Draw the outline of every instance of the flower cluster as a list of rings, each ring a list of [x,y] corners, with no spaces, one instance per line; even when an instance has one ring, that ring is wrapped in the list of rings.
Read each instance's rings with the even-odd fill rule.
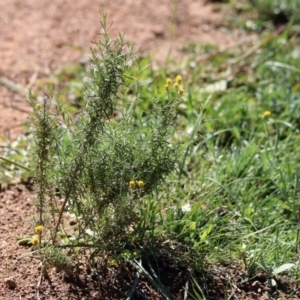
[[[181,75],[177,75],[176,77],[176,81],[173,85],[173,86],[179,95],[182,95],[184,93],[184,89],[180,87],[180,85],[182,81],[182,77]],[[169,77],[166,81],[165,87],[166,91],[169,91],[172,85],[172,81]]]
[[[145,184],[144,181],[140,180],[138,181],[134,181],[132,179],[129,183],[129,187],[131,188],[135,188],[136,184],[139,188],[143,188]]]
[[[41,240],[41,235],[43,230],[43,226],[41,225],[39,225],[35,227],[34,230],[37,235],[33,236],[31,242],[32,240],[32,245],[35,246],[39,244]]]

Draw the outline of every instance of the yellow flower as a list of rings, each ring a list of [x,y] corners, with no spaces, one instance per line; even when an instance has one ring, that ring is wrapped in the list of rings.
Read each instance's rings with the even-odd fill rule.
[[[181,75],[177,75],[176,80],[176,81],[179,85],[182,81],[182,79]]]
[[[271,112],[269,111],[264,111],[264,112],[263,114],[264,118],[269,118],[271,114]]]
[[[144,181],[140,180],[141,181],[137,181],[139,182],[137,183],[139,188],[143,188],[145,184]]]
[[[172,81],[169,77],[166,81],[166,85],[170,86],[172,83]]]
[[[130,188],[134,188],[135,186],[135,181],[131,180],[129,183]]]
[[[38,102],[35,106],[35,107],[38,111],[41,107],[41,104],[39,103]]]
[[[178,94],[181,95],[184,93],[184,89],[182,88],[181,87],[178,91]]]
[[[165,87],[166,91],[168,91],[170,87],[170,85],[166,84]]]
[[[39,243],[39,238],[37,236],[33,236],[35,237],[32,237],[32,244],[34,245],[38,245]]]
[[[174,87],[177,91],[179,88],[179,84],[177,82],[174,84]]]
[[[42,230],[43,232],[43,227],[44,226],[40,225],[35,227],[35,231],[37,234],[41,234]]]

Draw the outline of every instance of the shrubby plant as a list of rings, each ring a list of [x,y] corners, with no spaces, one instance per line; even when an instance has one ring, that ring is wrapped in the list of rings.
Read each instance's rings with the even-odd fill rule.
[[[151,113],[140,110],[140,101],[137,91],[130,87],[138,86],[138,81],[131,77],[130,70],[135,61],[132,49],[124,40],[122,35],[113,41],[108,34],[105,15],[103,15],[103,27],[102,40],[95,43],[95,48],[92,52],[91,64],[84,89],[82,107],[77,113],[72,115],[68,113],[68,109],[47,96],[43,103],[31,100],[34,111],[32,117],[33,132],[35,145],[34,150],[33,173],[37,195],[36,203],[39,214],[36,224],[44,226],[44,231],[49,233],[48,245],[57,246],[73,245],[106,248],[117,247],[128,240],[143,237],[144,233],[139,229],[146,228],[144,212],[146,204],[145,197],[152,194],[170,173],[175,170],[180,153],[179,147],[172,144],[171,140],[174,133],[174,118],[184,90],[180,86],[182,80],[181,76],[177,76],[175,85],[170,78],[166,82],[166,99],[152,99],[153,105]],[[76,230],[71,231],[66,226],[66,212],[72,213],[76,219]]]

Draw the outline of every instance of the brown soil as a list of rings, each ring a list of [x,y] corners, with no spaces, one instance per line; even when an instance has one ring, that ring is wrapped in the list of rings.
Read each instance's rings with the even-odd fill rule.
[[[136,272],[130,265],[124,264],[117,266],[87,266],[83,261],[70,275],[55,268],[48,268],[46,273],[41,277],[40,261],[38,256],[31,247],[20,246],[16,239],[25,237],[32,236],[32,219],[35,213],[35,209],[32,204],[33,196],[32,191],[22,185],[7,188],[2,188],[0,194],[0,257],[1,261],[0,270],[0,299],[6,300],[15,299],[41,299],[45,300],[58,299],[90,299],[94,300],[99,299],[113,300],[118,299],[126,299],[136,279]],[[216,265],[209,267],[202,273],[194,273],[193,276],[202,289],[208,299],[254,299],[269,300],[300,299],[300,292],[297,287],[297,283],[292,281],[288,278],[282,277],[277,279],[277,288],[270,287],[267,283],[267,278],[263,275],[258,275],[251,279],[247,279],[245,271],[233,263],[229,265]],[[159,256],[154,259],[151,255],[142,261],[143,266],[151,273],[151,269],[146,265],[159,266],[157,273],[161,274],[161,281],[168,291],[175,295],[177,299],[183,299],[185,286],[191,275],[189,270],[185,268],[166,256]],[[138,281],[132,299],[164,299],[142,275]],[[14,287],[9,288],[7,283],[15,283]],[[159,249],[162,255],[166,253],[166,249]],[[190,288],[193,280],[189,280]],[[189,293],[193,293],[191,287]],[[196,299],[191,297],[187,299]]]
[[[100,11],[106,11],[108,15],[108,24],[114,23],[110,30],[111,35],[115,36],[120,32],[125,33],[127,41],[135,43],[135,48],[141,54],[152,54],[154,63],[163,63],[169,56],[180,61],[183,57],[182,48],[192,42],[217,44],[221,49],[245,38],[237,31],[224,30],[225,16],[220,5],[206,3],[205,0],[186,0],[182,1],[160,0],[145,1],[137,0],[117,0],[113,1],[103,0],[79,0],[75,1],[69,0],[42,1],[28,0],[24,1],[16,0],[1,0],[0,31],[0,75],[11,80],[26,91],[26,89],[33,86],[37,78],[46,76],[59,66],[80,61],[90,54],[91,42],[97,40],[101,31],[100,20]],[[1,85],[0,79],[0,135],[6,134],[14,137],[23,130],[22,124],[26,121],[28,114],[28,108],[23,94],[13,92],[5,86]],[[170,32],[173,25],[175,33]]]
[[[145,1],[137,0],[117,0],[113,1],[103,0],[55,0],[51,1],[41,0],[2,0],[0,22],[0,106],[0,135],[14,138],[25,131],[23,125],[27,120],[30,109],[26,102],[26,88],[32,87],[37,79],[46,76],[61,65],[77,62],[85,58],[90,52],[91,41],[97,40],[100,29],[99,12],[105,10],[108,14],[108,21],[114,23],[110,31],[114,36],[120,32],[126,33],[126,40],[134,43],[140,54],[151,54],[155,63],[163,63],[169,55],[175,59],[181,60],[183,56],[182,48],[190,42],[218,44],[221,49],[234,43],[241,38],[237,31],[229,33],[223,30],[225,17],[220,6],[200,0],[184,0],[180,1],[160,0]],[[23,186],[2,187],[0,191],[0,299],[126,299],[135,279],[135,272],[130,266],[124,265],[117,267],[103,267],[96,271],[87,269],[83,267],[71,276],[53,269],[48,270],[48,276],[42,276],[39,267],[40,261],[31,248],[20,246],[16,239],[33,235],[32,218],[36,212],[32,202],[34,196],[32,191]],[[260,277],[248,282],[242,283],[244,276],[243,271],[235,267],[227,268],[221,266],[212,268],[205,274],[195,274],[196,278],[210,299],[225,299],[225,290],[230,299],[286,299],[286,295],[291,294],[295,283],[280,281],[277,292],[266,285],[266,278]],[[188,278],[188,270],[171,261],[161,259],[164,285],[179,299],[183,299],[184,287]],[[144,278],[140,278],[133,299],[163,299]],[[231,274],[234,284],[226,282],[227,273]],[[300,294],[296,294],[288,299],[300,299]],[[172,37],[170,28],[173,23],[175,31]],[[8,88],[7,79],[12,80],[12,86]]]

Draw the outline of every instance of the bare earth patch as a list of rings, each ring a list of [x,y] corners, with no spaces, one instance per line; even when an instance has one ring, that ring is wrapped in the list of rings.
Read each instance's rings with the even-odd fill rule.
[[[1,261],[0,268],[0,299],[6,300],[15,299],[42,299],[46,300],[57,299],[112,299],[126,299],[136,279],[136,271],[129,264],[123,264],[116,266],[88,266],[83,262],[77,266],[71,276],[54,268],[48,268],[46,276],[41,276],[40,261],[37,255],[31,247],[20,246],[16,238],[32,235],[31,221],[36,209],[32,205],[33,193],[21,184],[10,188],[2,188],[0,195],[0,257]],[[300,299],[300,293],[297,289],[297,284],[284,276],[277,280],[277,289],[270,287],[267,283],[267,278],[263,275],[259,275],[251,279],[247,279],[245,271],[233,263],[232,265],[218,265],[212,266],[202,273],[194,273],[193,276],[209,299],[282,299]],[[157,249],[162,255],[157,257],[154,261],[151,255],[146,259],[142,261],[143,265],[147,270],[147,264],[152,261],[152,268],[157,262],[160,270],[154,270],[161,275],[161,283],[178,299],[183,299],[186,283],[190,278],[190,271],[185,267],[180,265],[175,261],[163,255],[164,249]],[[146,279],[141,276],[136,286],[136,290],[131,299],[164,299]],[[151,272],[149,266],[147,272]],[[187,299],[195,299],[191,297]]]
[[[245,38],[237,31],[224,30],[224,14],[218,5],[209,4],[203,0],[186,0],[182,1],[158,0],[148,1],[134,0],[117,0],[113,1],[101,0],[96,1],[88,0],[73,1],[69,0],[42,1],[29,0],[25,1],[13,0],[2,0],[0,22],[0,76],[7,78],[25,89],[33,86],[37,78],[45,77],[59,66],[80,61],[90,54],[90,49],[93,41],[99,39],[100,25],[100,11],[106,11],[108,15],[108,21],[113,24],[110,30],[111,35],[115,36],[120,32],[126,34],[126,40],[135,44],[135,48],[141,54],[151,54],[155,63],[164,63],[169,56],[180,61],[183,57],[182,48],[192,42],[217,44],[221,49]],[[26,104],[24,95],[13,92],[5,86],[0,83],[0,134],[10,134],[14,137],[23,130],[22,124],[26,121],[28,108]]]
[[[168,56],[179,60],[183,58],[182,48],[190,42],[218,44],[221,49],[237,42],[241,37],[237,31],[229,33],[224,31],[224,15],[217,4],[210,4],[202,0],[184,0],[180,1],[158,0],[149,1],[133,0],[117,0],[113,1],[103,0],[56,0],[52,1],[40,0],[1,0],[0,31],[0,135],[6,135],[14,138],[19,134],[24,132],[23,124],[27,121],[30,109],[25,100],[24,89],[33,86],[37,78],[44,77],[61,65],[77,62],[85,58],[90,52],[91,41],[97,40],[100,29],[100,11],[107,11],[109,21],[113,22],[110,32],[115,35],[121,32],[126,33],[126,40],[134,43],[140,54],[151,54],[155,63],[159,64],[164,62]],[[32,202],[34,196],[31,190],[22,185],[5,188],[2,184],[0,192],[0,299],[6,300],[13,299],[126,299],[135,279],[136,273],[131,266],[101,267],[96,271],[83,265],[71,276],[58,271],[54,268],[48,271],[48,276],[40,276],[39,259],[30,247],[23,247],[18,244],[17,238],[33,235],[32,218],[36,212]],[[210,299],[225,299],[225,290],[229,299],[286,299],[285,295],[291,294],[295,283],[283,278],[279,283],[277,291],[270,288],[263,276],[244,282],[244,271],[234,266],[211,267],[206,274],[193,274]],[[162,256],[160,261],[163,284],[179,299],[183,298],[184,288],[189,276],[189,270]],[[144,278],[140,278],[133,299],[164,299]],[[11,80],[15,88],[19,86],[18,92],[14,92],[2,82],[6,79]],[[227,283],[227,273],[235,282]],[[288,299],[300,299],[300,294],[296,294]],[[170,28],[174,25],[174,33]]]

